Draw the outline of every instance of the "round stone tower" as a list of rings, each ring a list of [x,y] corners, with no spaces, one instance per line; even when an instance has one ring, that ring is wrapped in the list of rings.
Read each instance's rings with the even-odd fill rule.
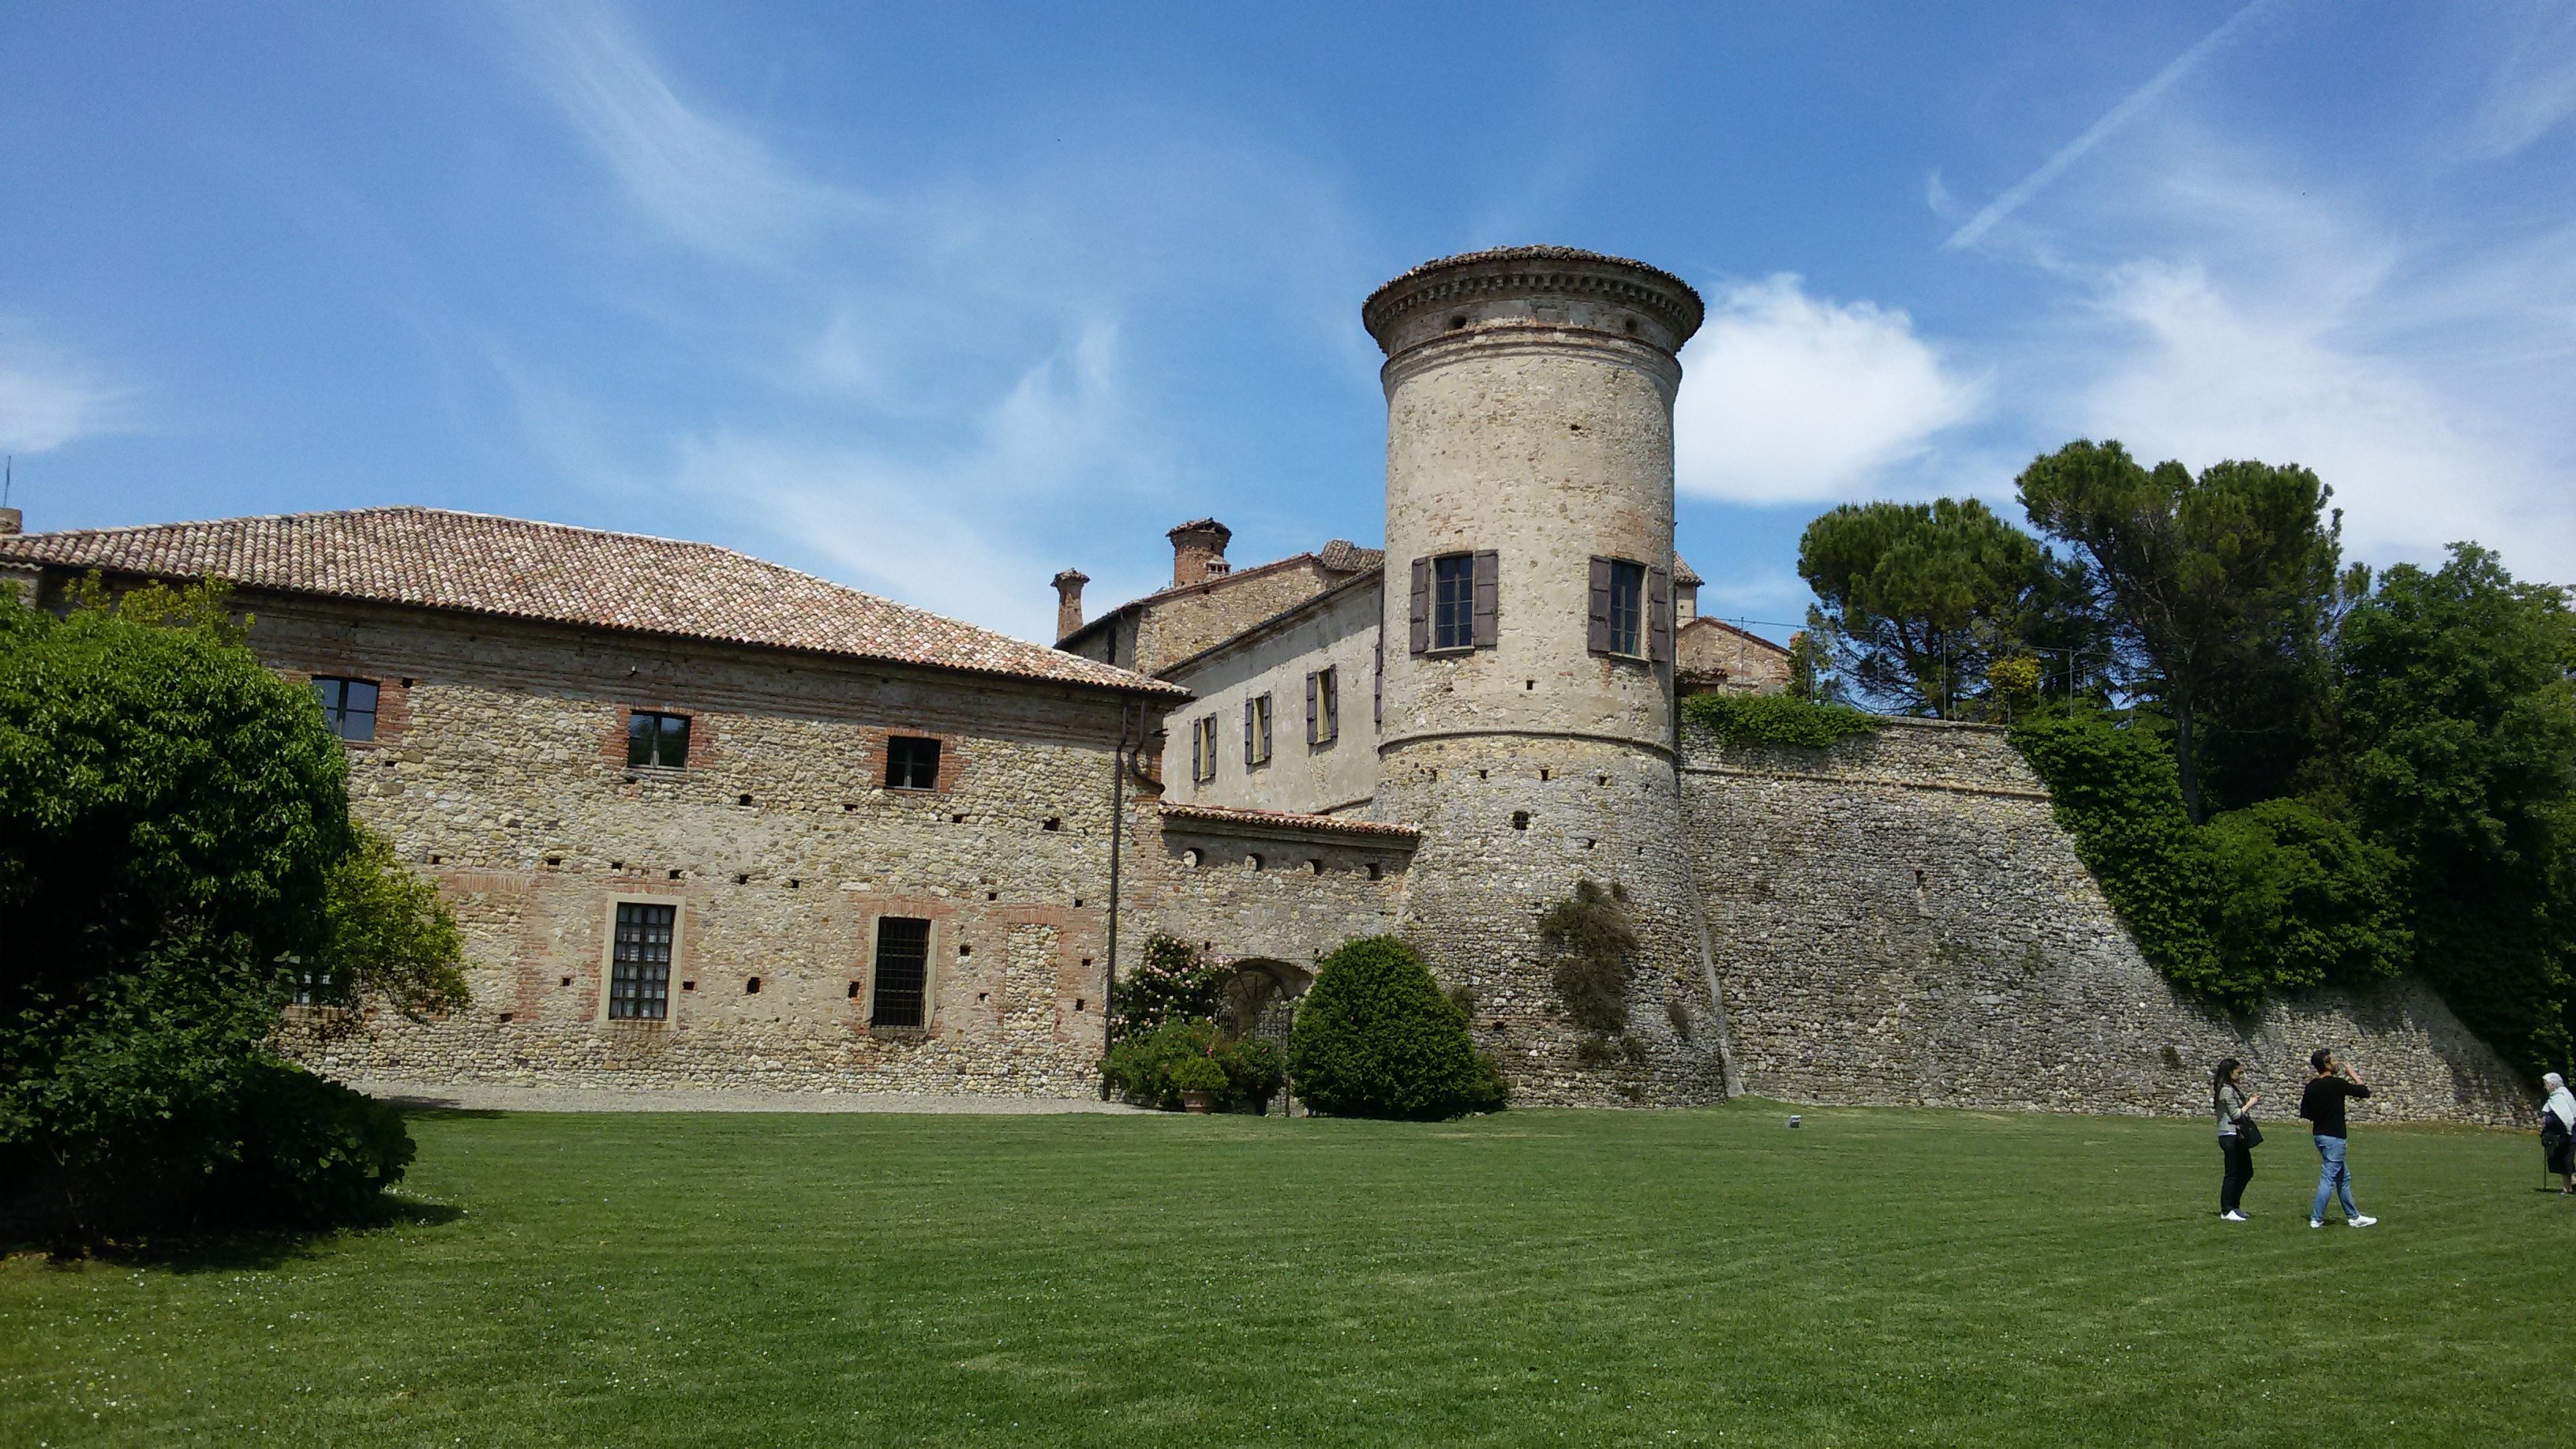
[[[1377,814],[1424,830],[1408,879],[1406,930],[1447,984],[1469,987],[1479,1043],[1497,1051],[1520,1100],[1681,1102],[1720,1096],[1716,1015],[1700,964],[1698,906],[1683,837],[1673,718],[1673,403],[1681,372],[1675,354],[1703,319],[1702,299],[1678,277],[1636,262],[1565,248],[1527,246],[1429,262],[1385,284],[1365,302],[1362,320],[1388,356],[1381,373],[1389,407],[1383,687]],[[1640,939],[1621,1032],[1587,1032],[1562,1011],[1537,919],[1584,880],[1623,888]]]

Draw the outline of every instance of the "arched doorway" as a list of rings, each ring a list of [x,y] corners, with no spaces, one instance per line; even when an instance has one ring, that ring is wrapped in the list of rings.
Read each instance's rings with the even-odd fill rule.
[[[1225,1007],[1231,1029],[1241,1036],[1268,1041],[1285,1058],[1297,999],[1305,993],[1313,978],[1311,972],[1283,961],[1269,958],[1248,958],[1232,962],[1236,973],[1228,983]],[[1271,1105],[1284,1114],[1290,1110],[1289,1094],[1285,1087]]]

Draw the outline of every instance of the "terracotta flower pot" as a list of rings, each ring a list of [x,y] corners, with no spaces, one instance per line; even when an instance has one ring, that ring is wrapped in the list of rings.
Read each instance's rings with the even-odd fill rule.
[[[1184,1092],[1179,1094],[1185,1113],[1208,1114],[1215,1112],[1216,1094],[1209,1092]]]

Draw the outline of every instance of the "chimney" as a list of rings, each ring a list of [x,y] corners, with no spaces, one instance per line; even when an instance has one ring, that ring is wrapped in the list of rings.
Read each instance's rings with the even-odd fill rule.
[[[1173,587],[1184,587],[1225,575],[1230,570],[1223,553],[1232,531],[1212,517],[1183,523],[1167,532],[1174,548]]]
[[[1069,568],[1054,576],[1052,582],[1059,595],[1057,634],[1059,641],[1069,637],[1080,629],[1084,621],[1082,602],[1082,588],[1090,579],[1078,570]]]
[[[23,518],[22,510],[15,507],[0,507],[0,536],[12,536],[22,534]]]

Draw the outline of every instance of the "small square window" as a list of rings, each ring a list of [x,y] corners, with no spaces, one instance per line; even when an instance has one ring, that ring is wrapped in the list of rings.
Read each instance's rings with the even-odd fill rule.
[[[941,742],[935,738],[909,737],[891,737],[888,742],[885,783],[888,788],[930,790],[938,788]]]
[[[335,736],[347,741],[366,742],[375,738],[379,688],[375,682],[361,679],[317,676],[310,681],[322,707],[327,726]]]
[[[683,715],[635,711],[630,714],[627,764],[630,768],[641,767],[676,769],[686,768],[691,720]]]

